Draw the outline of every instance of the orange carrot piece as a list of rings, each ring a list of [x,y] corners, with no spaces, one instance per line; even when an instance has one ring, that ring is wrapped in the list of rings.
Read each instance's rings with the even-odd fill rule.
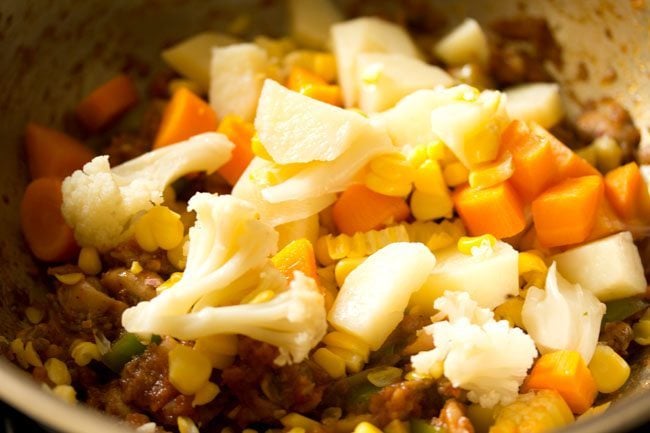
[[[617,233],[626,229],[626,225],[618,216],[609,202],[605,199],[600,199],[596,212],[594,225],[586,241],[590,241],[600,239],[613,234]]]
[[[606,196],[616,212],[623,220],[628,221],[638,218],[645,220],[650,217],[647,213],[647,208],[650,201],[647,186],[635,161],[622,166],[618,167],[608,172],[605,176],[605,190]]]
[[[383,195],[375,192],[360,184],[354,184],[347,188],[336,201],[332,209],[332,216],[335,224],[340,232],[351,235],[357,232],[363,232],[384,227],[388,223],[403,221],[409,216],[410,212],[408,205],[403,198]]]
[[[328,84],[322,77],[302,67],[295,66],[291,68],[286,86],[290,89],[310,97],[333,105],[342,106],[342,95],[340,86]]]
[[[284,247],[271,258],[272,263],[283,275],[292,280],[294,271],[300,271],[307,276],[312,278],[318,281],[317,266],[313,246],[311,242],[305,238],[301,238],[291,242]]]
[[[517,193],[508,181],[506,181],[491,187],[481,189],[465,186],[459,187],[452,196],[456,209],[471,235],[476,236],[489,233],[499,239],[510,237],[523,231],[526,224],[522,203]]]
[[[74,257],[78,250],[72,230],[66,223],[61,212],[62,198],[61,186],[62,182],[61,178],[44,177],[32,181],[28,186],[23,196],[20,209],[20,218],[22,231],[29,247],[36,258],[48,262],[55,262],[64,261]]]
[[[135,86],[131,78],[125,74],[120,74],[97,88],[82,100],[77,106],[75,111],[78,118],[87,130],[94,132],[101,130],[138,102],[138,94]]]
[[[27,162],[31,178],[35,179],[43,177],[66,177],[76,170],[81,169],[85,163],[89,162],[94,156],[93,151],[74,138],[62,132],[31,122],[26,126],[25,137],[25,142]]]
[[[554,184],[558,183],[568,178],[572,178],[593,175],[599,175],[598,170],[564,144],[543,127],[533,122],[530,127],[533,133],[543,140],[548,140],[551,147],[557,169],[557,173]]]
[[[561,350],[542,355],[536,362],[525,382],[522,391],[527,393],[529,390],[550,389],[557,391],[564,399],[572,411],[577,414],[581,414],[592,406],[597,394],[597,387],[592,375],[585,362],[577,351]]]
[[[253,124],[245,121],[240,117],[236,115],[227,115],[222,120],[218,127],[217,131],[226,135],[235,146],[233,149],[231,159],[217,171],[231,186],[235,184],[254,156],[251,146],[251,141],[255,132]]]
[[[514,171],[510,181],[525,203],[529,203],[542,192],[552,185],[557,176],[557,171],[555,157],[549,140],[545,140],[532,133],[527,124],[519,120],[513,120],[502,133],[500,142],[501,152],[510,151],[512,155]]]
[[[200,133],[217,131],[218,123],[217,116],[213,109],[203,100],[185,87],[180,87],[173,95],[170,101],[164,110],[161,122],[153,147],[154,149],[180,142]]]
[[[562,246],[580,243],[586,240],[594,226],[596,215],[600,200],[604,198],[604,189],[602,176],[596,175],[567,179],[544,192],[532,202],[532,214],[538,238],[541,244],[547,247]]]

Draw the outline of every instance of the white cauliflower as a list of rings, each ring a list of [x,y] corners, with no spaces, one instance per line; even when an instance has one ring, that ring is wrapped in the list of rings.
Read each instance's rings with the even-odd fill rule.
[[[62,188],[63,197],[62,212],[66,221],[74,230],[76,240],[82,246],[92,246],[102,250],[107,250],[128,238],[132,231],[132,224],[138,215],[154,206],[163,203],[163,190],[175,180],[188,173],[203,171],[209,173],[213,172],[230,159],[233,145],[224,135],[215,133],[205,133],[193,137],[186,141],[152,151],[111,169],[106,155],[95,158],[64,180]]]
[[[481,308],[464,292],[448,292],[434,302],[434,307],[442,313],[435,318],[447,317],[447,320],[434,323],[423,329],[433,336],[435,349],[418,353],[410,358],[415,372],[426,376],[439,369],[441,364],[443,373],[451,382],[453,386],[468,390],[468,398],[484,407],[492,407],[498,404],[506,405],[514,401],[518,394],[519,387],[522,383],[537,354],[533,340],[520,329],[510,327],[507,321],[494,321],[492,312],[485,308]]]
[[[535,287],[529,287],[522,310],[522,319],[527,331],[535,342],[540,352],[544,353],[557,350],[574,350],[579,352],[586,363],[590,361],[597,345],[601,322],[606,309],[606,305],[602,303],[589,291],[584,289],[578,284],[571,284],[561,276],[557,270],[555,261],[548,270],[545,290]]]
[[[150,301],[137,304],[123,313],[122,324],[127,331],[137,333],[153,333],[172,336],[181,339],[194,339],[220,333],[241,334],[278,346],[281,354],[275,361],[278,365],[302,361],[326,332],[324,300],[313,279],[297,273],[289,285],[269,263],[268,257],[276,250],[278,234],[268,223],[260,221],[254,208],[246,202],[231,196],[216,196],[205,193],[199,193],[190,199],[188,208],[197,212],[197,223],[190,229],[187,263],[183,276],[178,282]],[[255,290],[274,290],[278,294],[269,301],[257,304],[225,305],[240,302],[243,296]]]

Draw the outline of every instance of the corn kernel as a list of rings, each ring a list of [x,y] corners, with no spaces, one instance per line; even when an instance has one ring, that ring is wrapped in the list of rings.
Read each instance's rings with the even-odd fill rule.
[[[138,261],[133,261],[130,268],[130,272],[136,275],[143,271],[143,269],[141,265]]]
[[[597,138],[596,138],[592,144],[594,146],[596,153],[597,165],[600,170],[605,173],[621,165],[623,155],[623,151],[617,141],[608,136],[602,136]]]
[[[199,433],[199,429],[191,418],[184,416],[179,416],[177,419],[177,424],[179,433]]]
[[[156,289],[156,290],[158,294],[170,288],[175,284],[182,278],[183,274],[182,272],[176,272],[171,274],[169,278],[159,286]]]
[[[342,287],[343,284],[348,275],[362,263],[366,258],[344,258],[337,263],[335,267],[335,277],[338,287]]]
[[[646,310],[646,311],[639,321],[633,325],[633,329],[634,341],[639,344],[645,346],[650,345],[650,310]]]
[[[591,360],[588,366],[596,383],[599,392],[604,393],[610,393],[619,389],[627,380],[630,374],[630,365],[608,345],[598,344],[595,350]]]
[[[368,172],[364,180],[364,184],[371,190],[380,194],[386,195],[388,196],[403,197],[407,196],[411,191],[412,187],[412,182],[403,180],[398,181],[394,181],[381,176],[374,172]]]
[[[407,160],[415,169],[425,162],[428,158],[426,145],[418,145],[412,149],[407,156]]]
[[[71,381],[71,377],[68,368],[64,362],[56,358],[50,358],[45,362],[44,366],[47,372],[48,377],[50,381],[57,385],[70,385]]]
[[[169,365],[169,378],[171,383],[182,393],[186,395],[190,395],[194,394],[204,386],[208,382],[212,370],[212,366],[209,359],[202,353],[182,344],[178,344],[168,353]]]
[[[258,134],[255,133],[251,140],[251,149],[254,155],[266,160],[272,161],[272,157],[270,155],[266,150],[260,139]]]
[[[81,282],[84,277],[84,274],[76,272],[75,273],[63,274],[55,274],[55,278],[60,282],[63,284],[68,285],[74,285],[80,282]]]
[[[74,404],[77,402],[75,389],[69,385],[56,385],[52,390],[53,394],[64,401],[70,404]]]
[[[395,419],[384,427],[384,433],[410,433],[410,428],[407,422],[400,421],[399,419]]]
[[[369,166],[371,171],[389,180],[404,182],[411,182],[414,174],[414,170],[403,154],[399,153],[393,153],[376,157],[370,162]]]
[[[473,237],[468,237],[464,236],[460,238],[457,243],[457,247],[460,252],[467,255],[476,255],[477,249],[485,249],[489,248],[491,250],[496,244],[497,240],[493,235],[489,234]]]
[[[575,153],[587,161],[592,166],[596,167],[598,163],[598,157],[596,149],[593,145],[586,146],[576,150]]]
[[[290,38],[286,37],[276,39],[263,36],[256,36],[254,39],[254,43],[264,49],[267,53],[269,57],[282,58],[287,54],[295,49],[295,44]]]
[[[444,143],[440,140],[436,140],[426,145],[426,150],[427,158],[431,160],[441,160],[445,158],[445,151],[446,147]]]
[[[473,188],[488,188],[503,182],[511,177],[514,172],[514,166],[511,153],[510,152],[506,152],[503,157],[496,161],[485,165],[470,171],[469,176],[469,185]]]
[[[524,302],[524,299],[520,297],[513,297],[508,299],[500,305],[495,308],[494,312],[497,319],[502,320],[507,320],[512,326],[516,326],[520,328],[525,329],[522,318],[522,310]]]
[[[16,357],[16,361],[18,362],[21,367],[26,369],[30,365],[25,359],[24,350],[25,352],[25,346],[23,340],[19,338],[15,338],[10,344],[10,348]]]
[[[365,364],[364,358],[360,354],[344,349],[337,347],[332,346],[328,346],[327,349],[333,353],[341,358],[345,362],[346,370],[351,373],[356,373],[360,372]]]
[[[72,346],[71,355],[77,365],[82,366],[88,365],[92,360],[100,361],[101,357],[101,354],[97,345],[97,344],[90,342],[80,342]]]
[[[520,276],[527,273],[532,272],[546,273],[548,269],[543,259],[535,252],[532,250],[519,253],[518,258],[518,271]]]
[[[31,340],[25,346],[23,355],[26,362],[30,365],[36,367],[42,367],[43,364],[38,354],[34,348]]]
[[[166,250],[172,249],[179,245],[182,241],[184,236],[184,226],[179,215],[167,207],[163,206],[155,206],[145,213],[136,223],[134,232],[136,241],[142,249],[149,252],[153,252],[160,248]]]
[[[320,423],[310,418],[304,416],[297,413],[289,413],[280,419],[281,424],[286,427],[291,428],[299,427],[311,432],[323,429]]]
[[[449,234],[445,232],[433,233],[428,240],[424,242],[427,247],[433,252],[446,248],[452,245],[455,241],[454,237]]]
[[[98,251],[92,247],[83,247],[80,251],[78,259],[78,265],[81,270],[87,275],[96,275],[101,272],[102,266]]]
[[[202,388],[197,391],[192,402],[192,407],[197,406],[204,405],[212,401],[220,393],[220,389],[218,385],[211,382],[207,382]]]
[[[365,421],[360,423],[355,427],[353,433],[382,433],[382,431],[378,428],[369,422]]]
[[[325,335],[322,342],[328,346],[341,348],[359,354],[363,359],[365,363],[368,358],[370,350],[368,344],[355,336],[338,331],[334,331]]]
[[[201,95],[203,92],[202,88],[194,81],[187,79],[181,78],[171,79],[168,85],[168,94],[172,95],[181,88],[185,88],[197,95]]]
[[[293,427],[286,433],[306,433],[306,431],[304,428],[300,427]]]
[[[429,194],[416,189],[411,196],[410,203],[410,208],[413,215],[417,220],[430,220],[445,217],[450,218],[453,213],[453,203],[448,191],[441,192],[440,194]]]
[[[413,179],[414,187],[419,191],[431,194],[441,194],[448,191],[447,185],[445,183],[439,163],[434,160],[428,159],[419,166],[415,171]]]
[[[188,236],[185,236],[180,244],[174,248],[167,250],[166,256],[169,261],[176,269],[182,270],[186,267],[187,256],[186,245],[187,247]]]
[[[453,187],[458,186],[467,182],[469,178],[469,171],[462,163],[458,162],[453,162],[446,165],[443,170],[443,177],[445,181],[448,186]]]
[[[319,365],[333,378],[340,378],[345,376],[346,365],[343,359],[326,348],[320,348],[312,354],[312,359]]]
[[[37,324],[41,322],[45,314],[43,310],[30,306],[31,307],[27,307],[25,311],[25,315],[30,323],[35,324]]]

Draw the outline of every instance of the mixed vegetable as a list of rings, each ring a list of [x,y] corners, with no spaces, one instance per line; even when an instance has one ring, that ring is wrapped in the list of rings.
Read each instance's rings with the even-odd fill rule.
[[[33,256],[49,265],[54,291],[24,311],[32,325],[4,347],[6,354],[69,402],[81,401],[127,420],[141,432],[254,431],[369,433],[544,432],[606,409],[607,395],[620,389],[630,376],[629,355],[650,342],[647,280],[639,247],[650,219],[650,202],[645,167],[625,159],[618,138],[605,134],[576,152],[550,131],[567,126],[558,84],[544,81],[524,83],[501,90],[486,89],[494,44],[479,23],[469,18],[429,47],[437,64],[432,64],[404,27],[372,16],[347,20],[326,0],[308,3],[291,0],[292,38],[245,41],[223,34],[204,32],[166,49],[161,56],[175,72],[163,111],[152,103],[154,124],[125,143],[119,136],[100,157],[67,134],[31,122],[26,128],[26,153],[31,179],[21,205],[22,230]],[[141,99],[127,75],[118,75],[81,100],[74,113],[91,134],[103,131]]]

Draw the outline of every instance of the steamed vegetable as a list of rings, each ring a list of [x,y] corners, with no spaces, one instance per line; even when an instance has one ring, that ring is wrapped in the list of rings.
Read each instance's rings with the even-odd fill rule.
[[[555,390],[545,389],[522,394],[512,403],[502,408],[497,410],[493,425],[489,428],[489,433],[541,433],[565,426],[574,421],[573,414],[561,395]]]
[[[452,66],[456,66],[471,63],[478,63],[482,65],[486,65],[489,59],[489,48],[487,38],[480,26],[474,19],[468,18],[455,28],[434,46],[434,51],[435,55],[447,64]]]
[[[564,117],[564,111],[560,95],[559,85],[555,83],[529,83],[506,89],[504,92],[507,98],[506,108],[511,118],[520,120],[526,122],[534,121],[544,128],[551,128]]]
[[[327,48],[330,36],[330,29],[334,24],[343,20],[341,14],[336,7],[332,4],[330,0],[312,0],[307,2],[303,0],[289,0],[290,27],[292,37],[302,45],[307,47],[319,49]]]
[[[309,351],[323,336],[326,330],[324,300],[313,279],[297,271],[288,286],[284,278],[273,277],[273,270],[268,265],[268,257],[277,247],[277,234],[272,227],[256,218],[255,211],[248,203],[230,196],[215,196],[205,193],[198,193],[189,201],[189,209],[197,211],[197,222],[190,230],[187,263],[184,273],[179,281],[150,301],[140,303],[123,312],[122,324],[129,332],[167,335],[182,339],[195,339],[215,334],[242,334],[277,346],[281,352],[275,362],[279,365],[303,360]],[[269,301],[252,304],[236,304],[247,294],[261,287],[273,291],[276,295]]]
[[[579,284],[586,290],[592,293],[601,301],[608,301],[620,299],[645,293],[647,285],[641,260],[638,249],[634,243],[630,232],[622,232],[599,240],[573,248],[552,257],[557,263],[558,271],[570,281]]]
[[[589,362],[595,350],[599,335],[601,322],[606,308],[593,294],[578,284],[572,285],[558,273],[556,264],[554,262],[548,270],[545,287],[539,288],[533,286],[528,289],[522,311],[522,318],[525,328],[536,344],[541,354],[556,350],[572,350],[577,351],[585,362]]]
[[[461,253],[455,246],[441,251],[437,252],[437,264],[420,290],[414,293],[410,301],[410,305],[418,305],[426,311],[432,312],[433,302],[447,291],[466,292],[481,307],[493,309],[504,301],[507,296],[516,295],[519,289],[518,266],[518,254],[510,245],[504,242],[498,241],[494,246],[477,251],[476,255]]]
[[[76,116],[87,130],[94,132],[101,130],[138,102],[138,94],[133,81],[129,76],[121,74],[113,78],[95,89],[78,104],[75,110]]]
[[[200,171],[213,172],[230,158],[232,144],[223,134],[207,133],[193,137],[187,141],[152,151],[118,166],[110,168],[107,156],[99,156],[64,180],[62,188],[63,196],[62,212],[67,223],[74,229],[75,237],[81,246],[92,246],[102,250],[107,250],[128,238],[131,233],[133,220],[141,212],[163,202],[162,194],[165,187],[175,180],[188,173]]]
[[[251,148],[251,141],[254,135],[254,127],[251,122],[247,122],[235,115],[228,115],[223,118],[219,124],[217,132],[224,134],[234,145],[231,156],[228,162],[219,168],[218,172],[230,185],[234,185],[250,163],[254,155]]]
[[[387,245],[370,256],[348,275],[328,315],[328,320],[334,328],[355,335],[367,343],[373,351],[378,349],[403,318],[409,297],[422,285],[435,264],[435,257],[424,245],[417,243],[404,243],[400,242]]]
[[[433,350],[419,353],[411,357],[411,362],[416,373],[426,376],[430,376],[440,369],[441,364],[443,374],[451,381],[452,385],[468,390],[468,399],[485,407],[492,407],[498,404],[505,405],[512,403],[517,397],[519,387],[522,383],[537,353],[532,339],[519,328],[511,328],[507,321],[494,321],[492,311],[481,308],[464,292],[445,292],[444,296],[436,299],[434,307],[442,313],[435,319],[448,318],[428,326],[423,329],[432,335],[436,346]]]

